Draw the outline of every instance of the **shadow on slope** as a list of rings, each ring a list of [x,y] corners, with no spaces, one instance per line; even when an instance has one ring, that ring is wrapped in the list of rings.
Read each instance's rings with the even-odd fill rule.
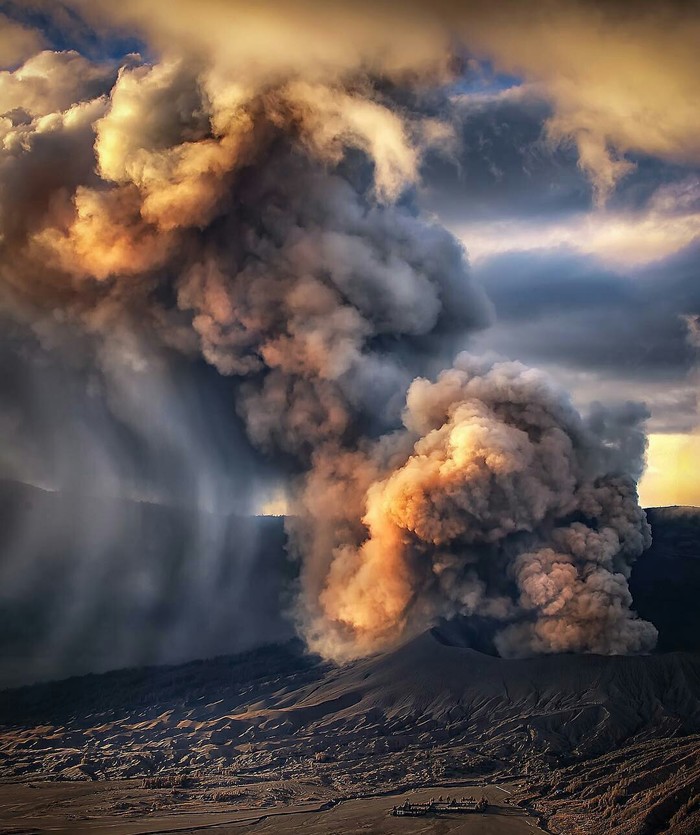
[[[647,516],[652,528],[653,541],[651,546],[638,560],[634,567],[630,581],[630,589],[633,595],[634,607],[640,616],[654,623],[659,631],[658,651],[685,650],[700,651],[700,509],[692,507],[663,507],[647,509]]]

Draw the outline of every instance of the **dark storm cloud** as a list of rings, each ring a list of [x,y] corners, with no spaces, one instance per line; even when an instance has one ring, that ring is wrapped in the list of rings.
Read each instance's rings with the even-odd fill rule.
[[[552,115],[551,106],[531,87],[514,85],[506,89],[456,94],[453,101],[456,138],[449,154],[428,153],[423,168],[422,202],[452,226],[475,221],[523,218],[534,222],[561,219],[591,210],[595,196],[590,181],[581,169],[575,148],[569,144],[553,144],[546,139],[546,122]],[[638,211],[648,205],[660,186],[681,182],[688,177],[688,168],[643,155],[632,155],[635,167],[618,185],[608,199],[608,208],[613,211]]]
[[[688,340],[686,318],[700,312],[700,245],[694,244],[675,256],[626,273],[605,268],[596,258],[561,249],[508,253],[487,258],[475,268],[496,308],[497,324],[479,339],[480,346],[569,372],[571,379],[577,373],[592,374],[605,381],[624,381],[657,400],[656,418],[676,430],[691,428],[697,421],[697,403],[690,377],[698,356]],[[657,391],[660,383],[667,391]]]
[[[427,157],[423,173],[424,188],[423,201],[449,223],[494,217],[514,216],[547,217],[589,208],[592,200],[591,186],[579,168],[574,150],[566,147],[553,148],[545,142],[543,135],[544,126],[552,111],[549,105],[534,94],[515,88],[503,93],[456,96],[456,140],[452,156],[432,154]]]
[[[230,652],[289,635],[291,629],[283,617],[283,589],[289,579],[280,520],[266,522],[251,516],[266,479],[266,464],[251,448],[231,406],[230,384],[202,362],[188,363],[173,357],[168,365],[147,362],[124,369],[86,364],[86,346],[79,338],[59,355],[44,348],[23,328],[4,319],[0,346],[0,577],[0,686],[117,667],[168,662]]]
[[[26,327],[3,317],[0,341],[0,418],[5,442],[0,453],[0,478],[24,481],[79,495],[143,498],[222,511],[252,512],[255,506],[253,479],[266,483],[265,461],[249,447],[241,421],[231,414],[231,386],[202,361],[189,362],[177,357],[133,356],[131,362],[94,364],[89,360],[90,340],[78,335],[64,336],[60,354],[51,343],[43,345]]]
[[[554,360],[574,367],[639,376],[643,379],[660,374],[680,375],[689,371],[695,358],[686,338],[686,330],[682,317],[700,311],[700,248],[696,244],[681,254],[628,275],[607,269],[593,257],[555,250],[497,255],[475,268],[495,306],[504,337],[522,346],[529,356],[548,361]],[[496,339],[492,332],[482,338],[490,342]]]
[[[115,668],[174,662],[241,651],[253,646],[290,637],[292,630],[281,614],[286,602],[285,588],[292,579],[291,566],[285,558],[282,520],[201,513],[185,508],[48,491],[0,479],[0,687]]]

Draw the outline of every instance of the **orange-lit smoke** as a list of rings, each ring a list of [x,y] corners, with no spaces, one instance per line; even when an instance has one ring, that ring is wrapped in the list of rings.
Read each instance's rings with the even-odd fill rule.
[[[308,630],[313,647],[329,656],[345,658],[386,646],[440,618],[457,614],[489,618],[502,623],[495,643],[504,656],[551,651],[626,652],[652,648],[657,631],[630,611],[631,598],[627,586],[630,562],[651,542],[630,472],[640,469],[645,439],[635,427],[640,417],[632,407],[617,414],[598,412],[583,421],[565,396],[546,376],[515,363],[487,363],[462,354],[453,369],[443,372],[435,383],[416,379],[408,391],[404,435],[393,438],[396,456],[382,474],[367,473],[358,486],[363,497],[363,529],[353,545],[353,532],[345,531],[346,542],[331,548],[325,541],[325,578],[318,599],[308,599],[305,611],[313,614]],[[335,531],[349,502],[344,494],[322,509],[315,529],[326,535],[323,519]],[[309,514],[329,485],[321,478],[322,487],[306,497]],[[334,475],[346,490],[347,481],[338,472]]]
[[[167,4],[124,1],[85,6],[98,23],[133,26],[159,54],[153,64],[128,55],[119,67],[93,63],[74,53],[40,52],[15,70],[0,73],[2,256],[0,282],[4,307],[29,320],[46,344],[57,345],[68,330],[87,332],[100,341],[100,360],[139,346],[200,356],[235,383],[235,402],[252,442],[292,474],[290,543],[302,566],[297,622],[310,645],[332,658],[346,658],[385,647],[442,616],[479,613],[500,623],[496,644],[506,654],[564,650],[617,652],[647,649],[655,630],[632,614],[626,580],[630,564],[648,541],[648,530],[634,490],[644,450],[640,413],[595,411],[585,421],[545,378],[520,366],[461,359],[433,383],[428,382],[464,343],[465,335],[489,323],[490,305],[471,280],[463,248],[444,228],[419,213],[409,200],[427,147],[449,151],[452,130],[423,106],[461,67],[454,31],[509,70],[531,73],[549,85],[556,108],[550,131],[574,138],[602,193],[621,174],[606,143],[632,150],[616,101],[600,100],[600,132],[588,128],[590,112],[571,90],[588,79],[590,54],[603,19],[594,14],[578,49],[560,56],[555,44],[581,22],[581,6],[565,3],[551,34],[537,13],[529,23],[543,47],[511,49],[521,10],[509,4],[515,24],[438,2],[435,12],[412,2],[398,19],[388,4],[352,6],[176,0]],[[565,57],[574,84],[567,94],[552,84],[553,66]],[[608,37],[620,40],[614,21]]]

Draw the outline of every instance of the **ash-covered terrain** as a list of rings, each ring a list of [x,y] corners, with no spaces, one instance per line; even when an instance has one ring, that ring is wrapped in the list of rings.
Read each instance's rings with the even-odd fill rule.
[[[690,835],[700,830],[700,655],[697,651],[697,607],[691,606],[698,586],[700,512],[692,509],[658,509],[650,512],[655,544],[636,565],[631,584],[640,613],[658,625],[662,652],[639,656],[551,655],[509,661],[469,648],[469,625],[452,624],[427,632],[392,651],[339,667],[311,656],[295,641],[258,648],[243,654],[175,666],[130,669],[0,692],[0,799],[2,832],[123,832],[190,831],[212,826],[214,831],[411,832],[531,832],[535,826],[550,832]],[[388,815],[397,798],[423,799],[426,792],[488,797],[490,804],[484,816],[447,816],[437,820],[401,820]]]

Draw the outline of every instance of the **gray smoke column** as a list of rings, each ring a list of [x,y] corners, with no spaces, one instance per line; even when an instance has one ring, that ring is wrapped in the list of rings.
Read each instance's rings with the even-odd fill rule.
[[[539,374],[516,365],[459,357],[454,368],[429,382],[455,356],[470,332],[489,323],[490,305],[470,278],[464,249],[447,231],[412,205],[426,149],[450,150],[451,126],[426,114],[425,102],[439,93],[459,66],[444,28],[415,21],[396,24],[390,50],[376,23],[350,14],[343,37],[329,51],[325,38],[334,20],[313,5],[300,4],[294,19],[237,10],[245,37],[233,51],[214,25],[227,4],[208,3],[212,18],[198,24],[198,3],[177,2],[180,24],[171,32],[150,4],[124,3],[121,12],[161,49],[153,64],[130,55],[119,68],[95,64],[72,52],[44,52],[0,76],[2,243],[0,277],[3,308],[30,325],[47,349],[60,351],[75,331],[85,336],[106,379],[143,355],[201,357],[232,382],[235,406],[253,443],[291,477],[290,546],[302,565],[296,620],[310,647],[342,660],[388,646],[444,615],[479,612],[504,623],[497,642],[504,654],[561,651],[628,652],[651,648],[656,630],[632,614],[626,580],[631,562],[650,539],[634,488],[644,450],[639,412],[576,414],[565,395]]]

